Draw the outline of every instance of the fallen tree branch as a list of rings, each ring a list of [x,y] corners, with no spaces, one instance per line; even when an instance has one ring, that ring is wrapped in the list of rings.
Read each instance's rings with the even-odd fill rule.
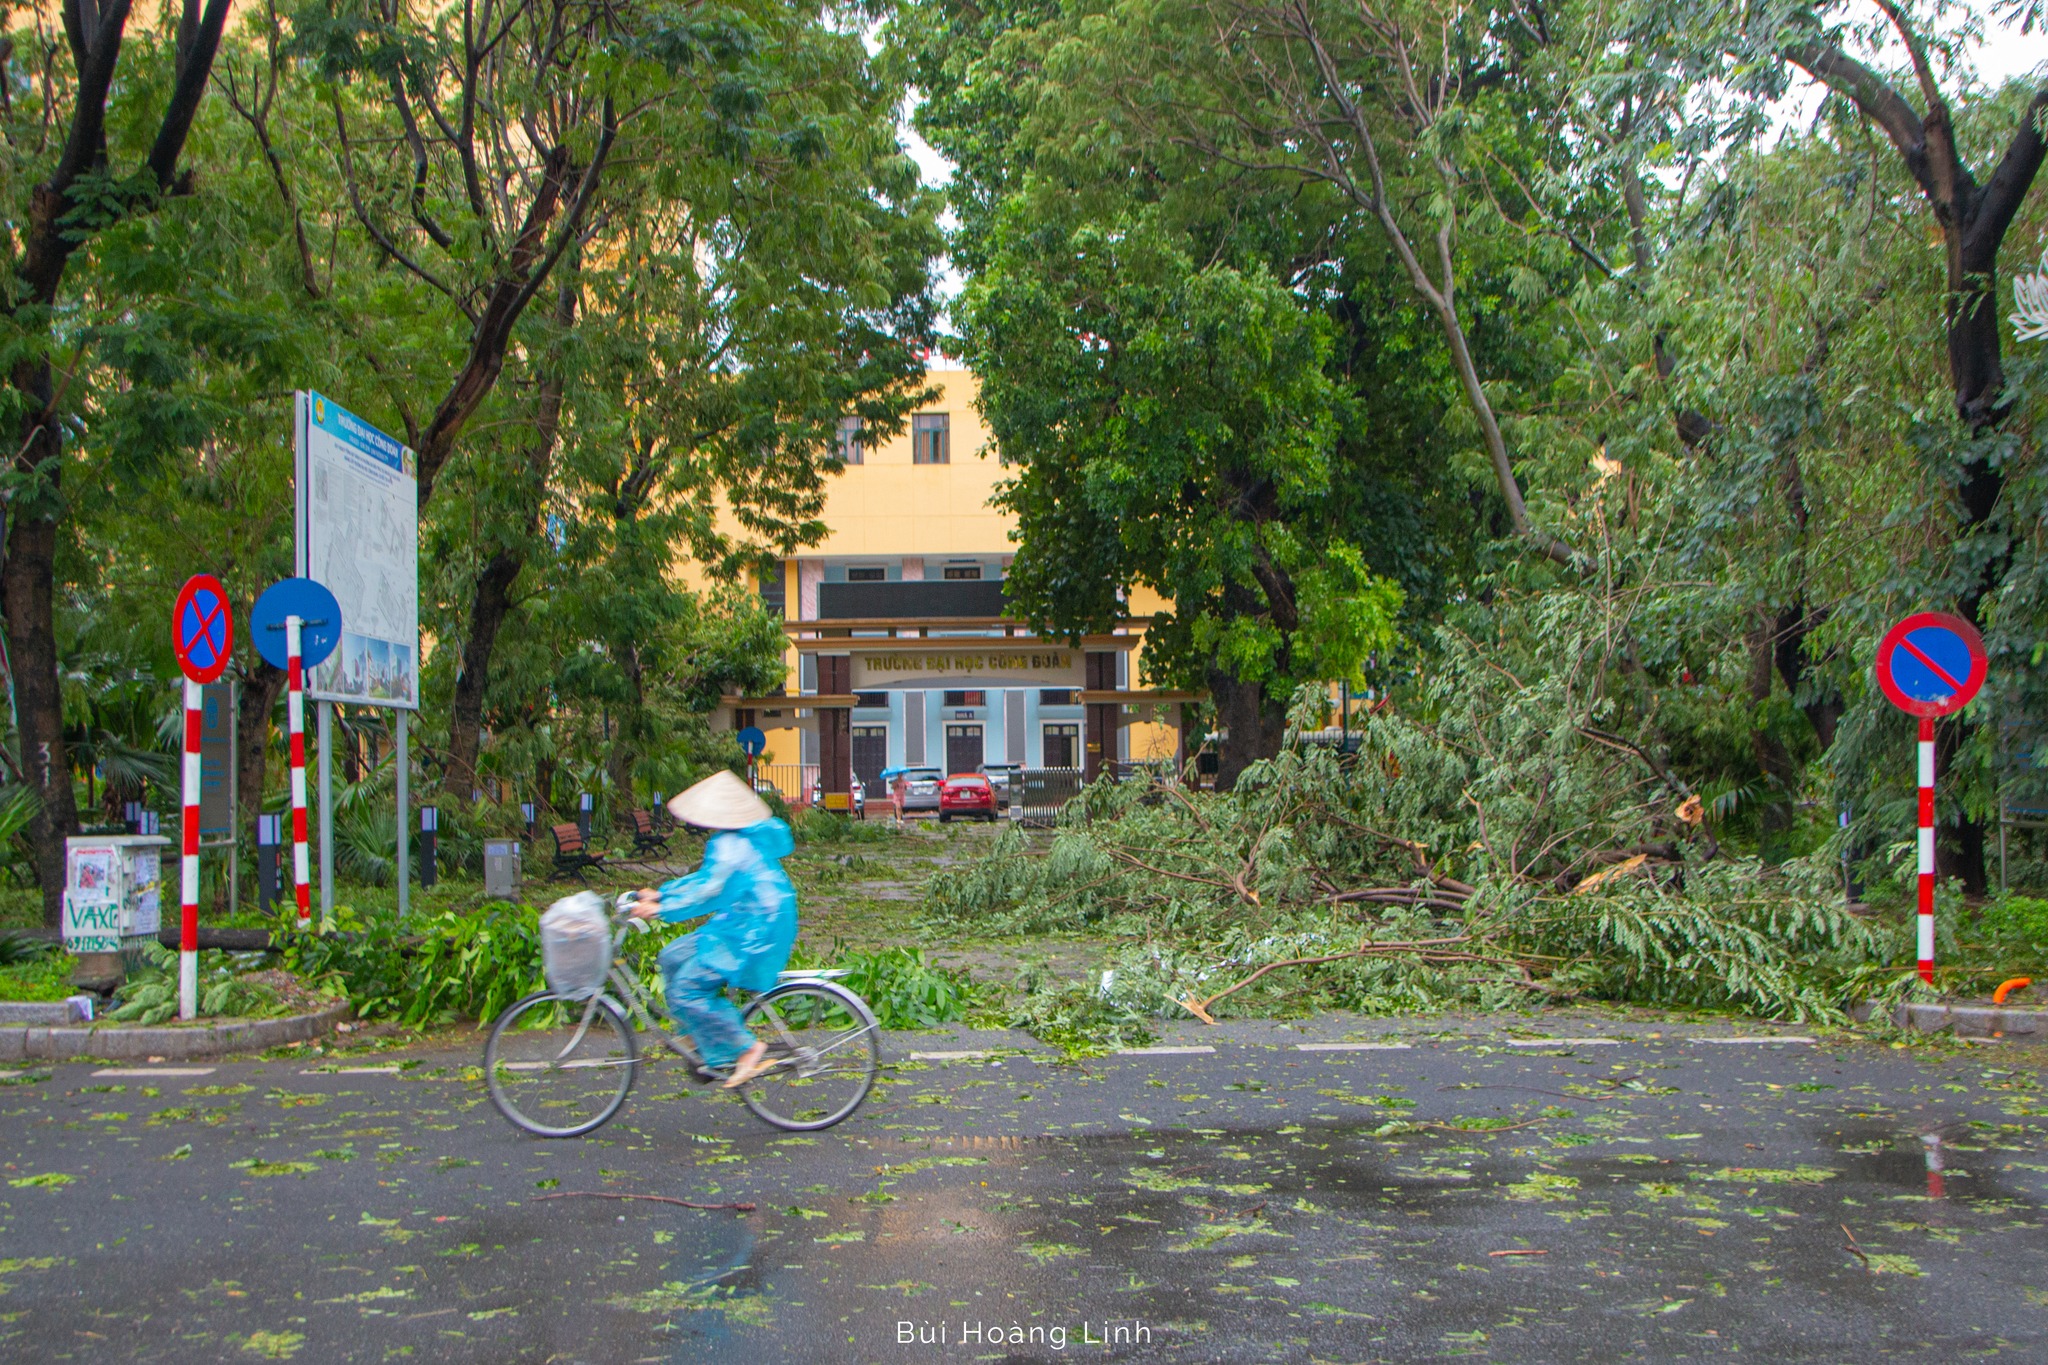
[[[758,1206],[752,1202],[708,1203],[691,1201],[671,1196],[599,1191],[561,1191],[534,1196],[536,1201],[579,1197],[585,1197],[621,1201],[635,1201],[656,1202],[701,1210],[755,1212]]]
[[[1517,1123],[1481,1128],[1431,1121],[1414,1125],[1419,1128],[1435,1128],[1468,1135],[1494,1133],[1512,1131],[1549,1121],[1552,1116],[1545,1115]]]
[[[1553,1090],[1512,1084],[1481,1084],[1465,1086],[1438,1086],[1439,1092],[1457,1089],[1508,1089],[1552,1096],[1576,1102],[1603,1103],[1616,1098],[1620,1098],[1620,1094],[1601,1096],[1579,1096]]]
[[[1426,961],[1495,961],[1481,954],[1428,951],[1434,948],[1471,942],[1471,935],[1458,935],[1441,939],[1379,942],[1369,941],[1352,950],[1331,954],[1280,960],[1265,964],[1231,986],[1199,1001],[1190,997],[1176,1002],[1207,1024],[1216,1022],[1209,1012],[1210,1006],[1256,981],[1270,972],[1283,967],[1313,965],[1386,953],[1414,953]]]
[[[1467,897],[1438,889],[1425,890],[1418,888],[1367,888],[1333,893],[1325,898],[1332,905],[1362,903],[1414,906],[1419,905],[1438,910],[1456,912],[1464,909]]]
[[[1146,872],[1173,879],[1188,881],[1226,891],[1239,890],[1231,883],[1157,867],[1146,863],[1121,849],[1105,845],[1102,850],[1111,857]]]

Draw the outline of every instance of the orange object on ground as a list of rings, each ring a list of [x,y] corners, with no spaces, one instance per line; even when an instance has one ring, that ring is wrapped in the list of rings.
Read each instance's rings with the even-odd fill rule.
[[[2032,977],[2017,977],[2005,981],[1996,988],[1993,994],[1993,1002],[2000,1005],[2004,1004],[2006,996],[2014,990],[2026,988],[2032,984]]]

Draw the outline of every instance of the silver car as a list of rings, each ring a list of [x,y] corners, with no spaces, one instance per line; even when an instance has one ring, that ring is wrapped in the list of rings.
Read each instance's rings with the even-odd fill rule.
[[[939,794],[943,776],[937,768],[910,768],[896,775],[893,784],[893,792],[900,811],[937,811],[940,806]]]
[[[989,779],[996,794],[999,810],[1006,809],[1021,795],[1023,764],[1001,764],[984,764],[981,770]]]

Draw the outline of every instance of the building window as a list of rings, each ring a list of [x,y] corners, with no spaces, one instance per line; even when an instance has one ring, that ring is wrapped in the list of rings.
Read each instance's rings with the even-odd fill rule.
[[[863,708],[887,708],[889,704],[888,695],[885,691],[861,691],[854,694],[856,707]]]
[[[1073,689],[1041,689],[1039,693],[1039,703],[1044,706],[1062,706],[1075,704],[1079,698]]]
[[[847,571],[847,582],[880,582],[886,580],[886,569],[882,567],[849,567]]]
[[[1075,723],[1044,725],[1043,732],[1042,766],[1046,768],[1074,768],[1078,766],[1079,728]]]
[[[759,594],[764,607],[776,617],[781,617],[785,614],[786,590],[783,565],[777,561],[772,567],[762,571],[759,578]]]
[[[923,465],[940,465],[950,463],[949,448],[949,414],[914,414],[912,423],[913,463]]]
[[[947,580],[979,580],[983,576],[980,564],[967,564],[965,565],[946,565],[943,570],[943,577]]]
[[[944,706],[950,708],[979,707],[986,705],[986,692],[981,690],[957,690],[944,692]]]
[[[864,447],[862,437],[863,423],[860,417],[845,417],[838,422],[836,440],[838,458],[848,465],[858,465],[864,462]]]

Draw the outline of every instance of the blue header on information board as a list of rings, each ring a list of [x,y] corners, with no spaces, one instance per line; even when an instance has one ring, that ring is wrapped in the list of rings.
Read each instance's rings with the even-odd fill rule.
[[[313,424],[383,464],[408,476],[415,474],[410,452],[401,442],[372,426],[338,404],[316,392],[309,391],[308,396]]]

